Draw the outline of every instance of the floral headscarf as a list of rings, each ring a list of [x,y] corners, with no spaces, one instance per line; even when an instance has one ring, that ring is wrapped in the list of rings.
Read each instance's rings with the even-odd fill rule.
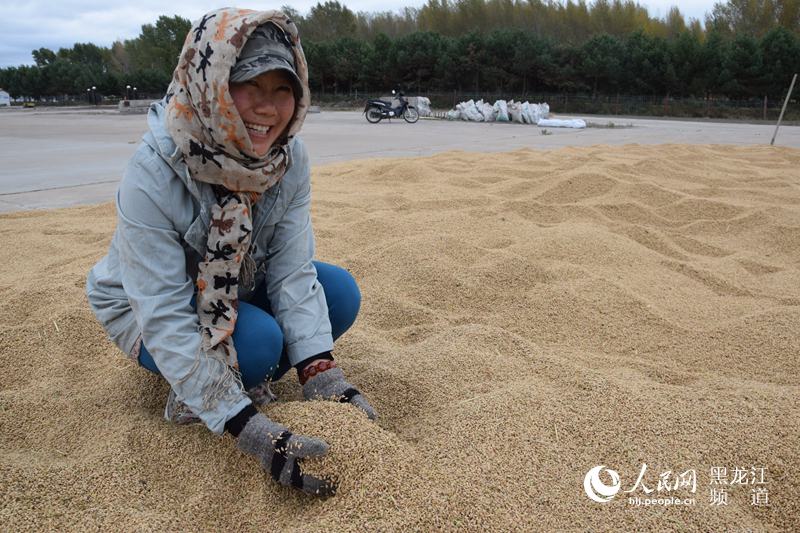
[[[236,351],[231,340],[237,317],[239,283],[252,285],[254,264],[249,252],[252,227],[252,207],[262,193],[280,180],[289,167],[288,141],[300,130],[310,102],[307,65],[295,24],[282,12],[222,8],[208,13],[193,25],[186,39],[167,94],[167,129],[184,156],[192,179],[214,185],[218,201],[212,208],[205,260],[199,264],[197,279],[197,311],[203,339],[202,348],[206,354],[224,362],[234,370],[238,370]],[[302,95],[295,95],[295,112],[285,131],[264,157],[256,153],[229,91],[230,72],[250,34],[259,26],[270,21],[286,34],[286,42],[290,43],[296,72],[302,86]]]
[[[286,144],[300,130],[310,103],[307,63],[301,46],[296,26],[284,13],[277,11],[258,11],[224,8],[209,13],[193,24],[185,42],[167,94],[168,104],[167,129],[183,153],[193,179],[223,186],[230,191],[262,193],[277,182],[286,170],[287,161]],[[230,71],[249,36],[256,28],[267,22],[273,22],[287,34],[295,60],[295,70],[303,87],[302,96],[296,96],[296,111],[282,139],[275,144],[265,157],[255,153],[243,122],[239,116],[228,88]]]

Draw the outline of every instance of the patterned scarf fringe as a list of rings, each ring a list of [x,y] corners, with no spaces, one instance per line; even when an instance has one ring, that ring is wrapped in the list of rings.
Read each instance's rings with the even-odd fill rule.
[[[248,250],[244,255],[239,275],[239,282],[240,286],[250,291],[255,287],[255,277],[256,265],[255,261]]]
[[[202,360],[213,363],[205,366],[209,369],[206,382],[202,390],[203,410],[214,410],[221,400],[230,401],[236,400],[236,395],[244,390],[241,374],[238,369],[231,368],[225,360],[219,357],[216,351],[205,350],[202,345],[198,349],[192,368],[188,371],[183,378],[177,381],[176,385],[180,385],[192,378],[194,374],[199,367]]]
[[[219,402],[223,400],[230,401],[236,399],[230,392],[232,389],[240,393],[244,391],[244,386],[242,381],[241,374],[238,370],[230,367],[224,362],[217,359],[212,359],[219,364],[215,367],[219,370],[212,375],[212,379],[207,382],[202,391],[203,407],[206,411],[215,409]]]

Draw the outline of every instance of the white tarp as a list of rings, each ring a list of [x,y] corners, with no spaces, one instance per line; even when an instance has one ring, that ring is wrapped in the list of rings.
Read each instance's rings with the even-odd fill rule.
[[[584,120],[580,119],[540,119],[537,124],[540,127],[549,127],[574,128],[581,129],[586,128],[586,124]]]

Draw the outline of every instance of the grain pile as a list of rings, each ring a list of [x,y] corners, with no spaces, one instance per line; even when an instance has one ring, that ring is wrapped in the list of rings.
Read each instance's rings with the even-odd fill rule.
[[[693,530],[797,530],[800,526],[798,362],[800,321],[800,150],[666,145],[481,154],[454,152],[422,159],[372,160],[315,168],[313,211],[319,259],[348,267],[359,282],[364,296],[360,320],[337,344],[336,353],[351,381],[364,391],[382,416],[376,426],[348,405],[302,401],[293,375],[274,386],[281,402],[266,407],[267,414],[298,432],[323,438],[332,444],[330,456],[307,465],[307,470],[340,477],[339,495],[319,502],[273,484],[253,460],[201,427],[171,427],[160,418],[167,389],[163,382],[123,360],[94,321],[83,294],[85,273],[106,250],[116,221],[112,205],[0,216],[0,245],[5,252],[0,284],[2,335],[0,339],[0,521],[7,530],[58,528],[319,531],[474,529],[503,530],[670,529]],[[605,505],[589,501],[582,487],[585,473],[597,464],[618,470],[623,490],[632,487],[643,463],[648,463],[645,484],[654,489],[660,472],[697,470],[697,493],[677,489],[673,494],[696,497],[693,507],[632,507],[621,494]],[[710,467],[766,467],[770,506],[751,506],[751,485],[729,485],[727,505],[710,506]]]

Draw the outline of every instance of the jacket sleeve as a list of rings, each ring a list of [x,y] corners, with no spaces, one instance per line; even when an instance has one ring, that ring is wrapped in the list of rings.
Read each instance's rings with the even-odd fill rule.
[[[284,215],[277,224],[267,250],[267,260],[266,287],[268,300],[274,316],[284,334],[284,342],[289,362],[294,365],[311,356],[333,349],[333,340],[324,291],[317,279],[317,274],[313,261],[315,245],[310,213],[311,194],[310,167],[305,147],[299,139],[292,154],[293,160],[299,174],[299,182]]]
[[[152,151],[149,156],[135,157],[127,168],[117,194],[118,227],[117,232],[122,283],[141,333],[143,342],[164,377],[183,401],[214,433],[222,434],[225,422],[251,403],[225,364],[207,357],[200,351],[201,339],[197,315],[191,304],[195,286],[187,274],[185,257],[180,235],[173,222],[176,216],[191,216],[192,205],[183,185]],[[178,215],[173,212],[181,209],[189,212]]]

